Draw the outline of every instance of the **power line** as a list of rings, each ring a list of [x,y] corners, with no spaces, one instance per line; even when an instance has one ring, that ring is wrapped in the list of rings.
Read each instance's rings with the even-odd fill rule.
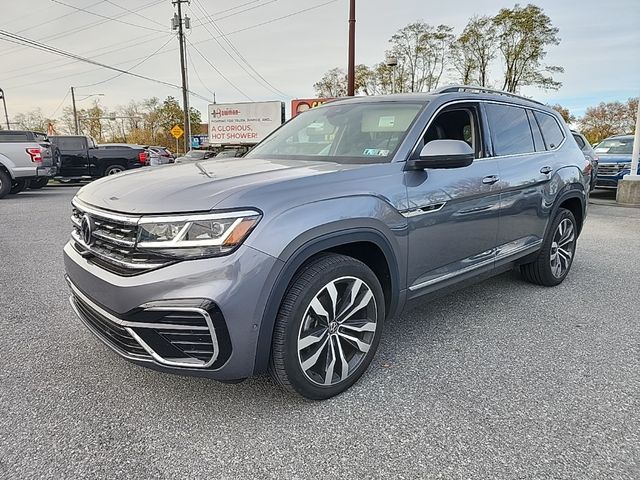
[[[237,91],[245,97],[251,101],[253,101],[253,99],[232,82],[212,63],[202,53],[188,38],[187,41],[190,45],[200,56],[204,60],[231,86]]]
[[[226,33],[227,36],[243,32],[282,20],[317,9],[336,2],[339,0],[332,0],[327,2],[297,11],[262,22],[245,27]],[[26,84],[21,84],[20,87],[49,83],[53,80],[65,78],[74,77],[78,75],[76,72],[72,74],[52,78],[48,78],[44,80],[33,82]],[[193,46],[202,44],[211,41],[211,37],[206,39],[193,42],[189,41],[189,44]],[[140,56],[118,63],[114,65],[120,65],[144,58],[144,56]],[[172,52],[176,50],[176,48],[171,48],[157,53],[156,56],[166,53]],[[198,54],[217,71],[219,70],[215,68],[198,50]],[[11,40],[6,39],[4,40],[24,47],[27,46]],[[242,95],[250,99],[246,94],[242,93]],[[105,23],[103,21],[97,23]],[[176,87],[174,84],[170,86]],[[225,78],[229,83],[231,82]],[[232,86],[237,89],[233,84]],[[151,2],[155,3],[159,2]]]
[[[67,91],[65,95],[62,100],[56,108],[50,118],[53,118],[64,103],[70,93],[70,89],[67,89]]]
[[[155,55],[173,40],[173,36],[161,46],[149,55],[128,69],[127,69],[126,73],[132,73],[130,72],[139,66],[144,63]],[[125,72],[122,72],[104,80],[89,84],[85,85],[78,86],[77,88],[81,88],[94,86],[102,84],[119,77],[125,74]]]
[[[111,70],[137,78],[143,79],[174,88],[182,88],[177,85],[157,79],[149,77],[112,66],[59,49],[12,33],[4,30],[0,29],[0,35],[5,41],[19,45],[26,46],[43,51],[67,57],[82,62],[94,65]],[[211,100],[194,92],[190,92],[194,95],[210,102]]]
[[[215,99],[216,93],[210,89],[208,87],[202,79],[198,71],[191,55],[187,50],[187,55],[192,68],[201,84],[209,93],[213,95],[214,99],[214,103],[215,103]]]
[[[230,40],[225,36],[224,32],[220,29],[215,21],[207,12],[199,0],[194,0],[194,2],[197,7],[209,21],[220,36],[231,49],[246,66],[246,67],[235,58],[209,29],[205,24],[201,23],[209,34],[230,58],[237,64],[252,78],[262,85],[264,85],[270,90],[278,95],[283,95],[285,98],[289,96],[275,87],[256,70],[246,59]]]
[[[59,0],[50,0],[53,2],[75,10],[79,11],[102,18],[111,21],[115,21],[123,24],[153,31],[165,33],[167,29],[162,30],[121,20],[117,18],[106,16],[83,8],[70,5]]]
[[[165,27],[165,25],[155,20],[141,14],[134,10],[129,9],[118,4],[110,0],[104,0],[108,3],[116,7],[129,13],[137,16],[143,19],[153,23],[162,27]]]
[[[57,39],[80,33],[84,31],[105,23],[109,21],[109,19],[98,20],[98,21],[89,23],[79,28],[69,29],[59,33],[46,36],[38,39],[38,41],[48,41]],[[137,8],[133,11],[140,11],[163,2],[166,0],[152,0],[152,1]],[[2,53],[6,55],[21,50],[19,48],[7,51]],[[126,12],[115,15],[114,18],[120,18],[126,16]],[[71,12],[63,16],[56,18],[64,18],[69,15],[76,13],[77,12]],[[88,7],[94,6],[106,0],[103,0],[95,4],[92,4]],[[26,30],[22,30],[15,33],[21,33]]]
[[[94,57],[100,57],[117,51],[118,52],[131,48],[138,47],[147,43],[154,42],[160,39],[164,38],[168,35],[173,38],[172,34],[156,35],[149,36],[145,34],[144,36],[138,37],[97,48],[92,49],[79,53],[79,55],[86,55],[120,45],[132,44],[127,46],[120,46],[96,55]],[[52,60],[54,61],[40,62],[29,67],[24,66],[4,71],[6,73],[19,72],[21,73],[3,78],[3,80],[9,80],[15,78],[25,78],[25,76],[33,75],[40,72],[49,72],[53,69],[74,64],[76,61],[66,62],[63,60]],[[55,64],[52,68],[48,66],[43,68],[43,65],[52,65]],[[128,60],[121,63],[127,63],[132,60]],[[142,57],[132,59],[134,61]],[[119,66],[119,63],[114,64]],[[147,39],[143,41],[139,40]]]

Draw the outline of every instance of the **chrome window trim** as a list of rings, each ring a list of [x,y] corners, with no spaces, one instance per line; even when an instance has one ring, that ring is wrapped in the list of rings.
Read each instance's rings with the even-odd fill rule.
[[[427,131],[437,116],[443,109],[452,105],[467,103],[490,103],[526,109],[535,110],[550,116],[558,123],[562,132],[564,137],[562,142],[553,149],[540,152],[516,153],[518,154],[503,155],[487,156],[474,159],[474,163],[480,161],[491,159],[490,160],[535,154],[550,154],[560,149],[565,144],[567,137],[565,130],[554,115],[545,110],[533,105],[529,106],[522,105],[505,101],[484,99],[479,98],[477,99],[466,99],[454,100],[444,103],[438,107],[430,117],[425,127],[421,132],[412,148],[409,151],[408,157],[403,160],[406,162],[416,149],[426,134]],[[480,128],[482,128],[482,122],[480,122]],[[490,135],[490,132],[484,132]]]
[[[487,103],[491,103],[520,108],[525,109],[534,110],[552,117],[553,119],[559,127],[563,135],[563,141],[557,146],[551,150],[546,149],[546,141],[544,138],[541,127],[539,126],[541,134],[545,143],[545,151],[537,152],[536,151],[513,154],[505,155],[497,155],[489,158],[499,159],[502,158],[509,158],[519,156],[537,154],[544,154],[553,153],[560,149],[565,144],[567,137],[565,130],[554,115],[540,108],[533,106],[527,106],[494,100],[478,100]],[[490,124],[488,128],[491,128]]]
[[[79,312],[75,304],[74,295],[79,298],[102,316],[124,328],[157,363],[169,366],[195,368],[208,368],[214,363],[219,354],[219,345],[211,317],[207,311],[198,307],[145,307],[144,311],[179,311],[199,313],[206,321],[208,327],[201,327],[177,324],[132,322],[123,320],[108,312],[91,300],[76,287],[71,280],[67,278],[67,282],[73,293],[70,299],[74,311],[86,325],[88,323]],[[193,330],[208,331],[212,341],[213,352],[211,358],[206,362],[195,358],[179,361],[166,359],[158,354],[135,332],[132,328],[150,328],[160,330]],[[93,333],[106,343],[101,334],[92,329]],[[122,354],[116,346],[108,345],[121,354]],[[131,358],[140,359],[140,357],[125,354]]]

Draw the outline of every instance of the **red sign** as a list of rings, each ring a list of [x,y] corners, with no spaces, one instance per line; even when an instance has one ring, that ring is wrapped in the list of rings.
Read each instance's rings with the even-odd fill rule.
[[[292,100],[291,105],[291,116],[294,117],[298,114],[321,105],[328,101],[333,100],[333,98],[316,98],[314,99],[296,99]]]

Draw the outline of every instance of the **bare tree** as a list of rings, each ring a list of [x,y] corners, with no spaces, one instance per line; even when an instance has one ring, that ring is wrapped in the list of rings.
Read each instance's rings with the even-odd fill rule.
[[[551,74],[564,72],[563,67],[542,65],[542,61],[547,54],[546,47],[553,45],[559,45],[558,28],[553,26],[551,20],[540,7],[530,4],[523,8],[516,4],[513,9],[502,8],[493,20],[498,32],[499,48],[504,62],[505,70],[504,81],[502,89],[511,92],[516,92],[519,86],[532,85],[548,89],[557,89],[561,87],[561,82],[554,80]]]
[[[476,16],[469,21],[459,38],[458,43],[466,56],[470,57],[471,63],[475,65],[477,77],[477,81],[480,86],[488,86],[489,82],[488,74],[491,63],[495,58],[497,49],[497,32],[492,18],[485,16],[480,17]]]

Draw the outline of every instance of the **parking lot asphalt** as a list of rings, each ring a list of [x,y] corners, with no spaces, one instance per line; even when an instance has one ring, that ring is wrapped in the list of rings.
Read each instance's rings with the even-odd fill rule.
[[[70,200],[78,187],[48,187],[40,191],[29,191],[0,200],[0,478],[183,478],[375,478],[636,479],[640,477],[640,209],[591,204],[588,221],[578,243],[576,260],[566,282],[555,288],[536,287],[523,282],[516,273],[508,273],[427,304],[414,307],[386,325],[379,351],[367,374],[347,393],[324,402],[308,402],[284,393],[266,376],[235,385],[159,373],[129,364],[104,347],[73,316],[64,279],[61,250],[70,233]]]

